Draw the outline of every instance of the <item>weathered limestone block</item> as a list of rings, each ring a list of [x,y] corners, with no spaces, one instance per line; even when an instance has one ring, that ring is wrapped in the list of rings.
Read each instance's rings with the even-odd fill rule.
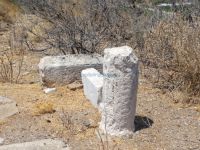
[[[57,84],[68,84],[73,82],[77,80],[80,80],[81,76],[81,71],[87,68],[91,68],[91,67],[95,68],[99,70],[102,70],[102,58],[98,55],[85,55],[79,54],[81,55],[76,55],[56,56],[48,56],[41,59],[39,65],[39,70],[41,78],[42,81],[45,86],[50,86],[56,83]]]
[[[88,68],[90,69],[86,69],[81,72],[82,80],[84,89],[84,93],[87,99],[91,101],[92,104],[96,107],[98,107],[98,105],[102,99],[102,95],[103,79],[103,75],[100,74],[97,70],[93,68]]]
[[[7,98],[3,97],[0,96],[0,120],[4,119],[17,113],[18,111],[16,104],[16,102]]]
[[[102,119],[100,123],[100,129],[105,133],[115,136],[124,136],[128,137],[132,136],[134,129],[134,122],[136,107],[137,92],[138,84],[138,59],[133,52],[132,48],[127,46],[122,47],[106,49],[105,48],[104,55],[103,72],[104,76],[103,91],[103,100],[100,105],[100,109],[102,114]]]
[[[31,142],[19,143],[7,145],[0,146],[0,150],[70,150],[70,146],[69,148],[64,142],[58,140],[48,139],[43,139],[45,140],[40,140]]]

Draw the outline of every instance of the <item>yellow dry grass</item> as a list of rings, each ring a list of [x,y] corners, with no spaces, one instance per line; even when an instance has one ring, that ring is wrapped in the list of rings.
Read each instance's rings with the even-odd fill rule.
[[[53,107],[53,103],[46,102],[42,102],[37,104],[33,107],[34,113],[33,111],[33,115],[37,115],[35,116],[44,114],[49,113],[54,113],[55,111]]]
[[[6,124],[6,121],[4,120],[0,120],[0,126]]]
[[[160,86],[166,87],[171,90],[174,89],[179,89],[191,95],[200,95],[200,42],[199,38],[200,34],[199,26],[200,22],[200,18],[196,19],[195,23],[191,23],[184,21],[181,17],[177,16],[174,20],[168,21],[163,21],[159,22],[157,26],[149,33],[145,37],[145,50],[142,56],[143,61],[149,66],[153,67],[157,70],[158,74],[156,80],[161,83]]]
[[[16,17],[20,14],[20,10],[18,6],[14,4],[9,0],[0,0],[0,21],[2,20],[10,23],[11,22],[15,21]]]
[[[197,105],[196,111],[200,112],[200,104],[198,107]]]

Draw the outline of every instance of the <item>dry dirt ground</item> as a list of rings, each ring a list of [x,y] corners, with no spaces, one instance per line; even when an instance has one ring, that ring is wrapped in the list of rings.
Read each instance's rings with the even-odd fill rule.
[[[70,145],[74,150],[105,149],[119,149],[123,150],[127,149],[132,150],[136,149],[140,150],[147,149],[151,150],[160,149],[175,150],[180,149],[186,150],[190,149],[194,150],[200,148],[200,114],[198,105],[191,106],[173,103],[172,96],[168,93],[164,93],[158,89],[152,88],[151,84],[146,80],[141,78],[139,87],[137,109],[137,114],[135,122],[136,126],[136,131],[133,139],[128,139],[108,138],[108,142],[106,142],[106,137],[102,136],[98,137],[98,123],[100,120],[100,115],[97,109],[92,106],[84,96],[82,88],[74,91],[67,88],[67,86],[57,86],[56,92],[49,94],[45,94],[39,80],[37,65],[39,61],[39,56],[33,54],[25,56],[24,67],[22,74],[23,76],[20,84],[0,83],[0,95],[7,97],[16,101],[19,113],[0,122],[0,137],[5,139],[4,144],[9,144],[48,138],[57,139],[61,139]],[[104,141],[100,141],[102,137]]]

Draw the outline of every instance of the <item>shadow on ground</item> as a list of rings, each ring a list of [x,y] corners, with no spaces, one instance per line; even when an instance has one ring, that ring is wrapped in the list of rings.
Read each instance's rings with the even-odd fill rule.
[[[152,122],[154,121],[149,118],[145,116],[135,116],[135,122],[134,120],[135,127],[135,131],[137,131],[151,127],[154,122]]]

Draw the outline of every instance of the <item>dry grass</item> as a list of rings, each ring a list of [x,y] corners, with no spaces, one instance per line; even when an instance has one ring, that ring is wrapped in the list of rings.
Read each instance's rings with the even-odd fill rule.
[[[53,103],[47,102],[42,102],[44,103],[39,103],[34,106],[33,111],[34,109],[33,115],[36,116],[43,115],[41,114],[54,113],[55,111],[55,110],[53,106]]]
[[[162,88],[166,88],[170,90],[179,89],[192,95],[200,95],[200,39],[199,41],[200,33],[200,28],[199,30],[200,22],[199,17],[194,23],[190,23],[186,21],[184,21],[181,17],[177,17],[177,18],[171,21],[162,21],[151,31],[145,36],[145,51],[140,54],[142,60],[145,66],[149,68],[154,68],[158,74],[155,75],[154,82]],[[153,74],[149,72],[149,74],[152,78]]]
[[[0,39],[1,44],[0,53],[0,82],[7,82],[16,83],[20,80],[21,74],[21,70],[23,65],[25,49],[22,42],[21,37],[17,37],[18,32],[15,25],[13,24],[9,26],[5,27],[1,27],[1,24],[0,26],[0,33],[1,31]],[[2,18],[4,18],[2,20],[8,22],[8,24],[13,22],[17,17],[19,13],[19,8],[10,1],[6,0],[0,0],[0,18]],[[10,30],[5,30],[7,28]],[[1,23],[1,19],[0,19],[0,23]]]
[[[196,111],[200,112],[200,104],[198,107],[197,105]]]
[[[0,0],[0,21],[3,20],[3,21],[11,23],[15,21],[16,17],[18,16],[20,11],[19,7],[14,4],[9,0]]]
[[[21,70],[23,65],[24,57],[24,50],[21,49],[17,50],[12,50],[10,49],[3,52],[0,51],[0,82],[5,82],[16,83],[20,80],[21,74]]]
[[[4,120],[0,120],[0,125],[2,125],[6,124],[6,121]]]

